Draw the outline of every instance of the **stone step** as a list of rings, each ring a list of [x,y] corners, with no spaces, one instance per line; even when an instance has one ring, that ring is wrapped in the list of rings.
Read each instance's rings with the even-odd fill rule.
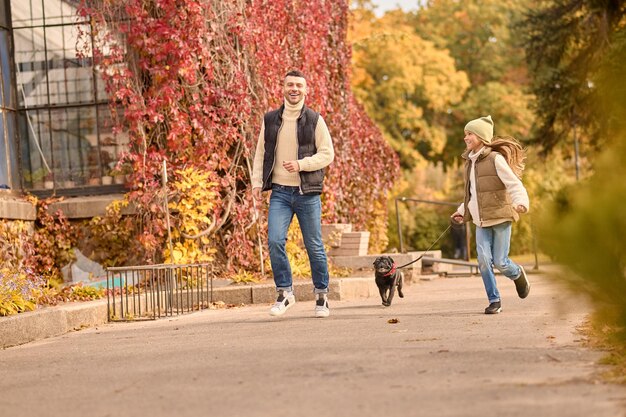
[[[352,224],[333,223],[335,224],[322,224],[321,228],[322,232],[322,238],[325,244],[332,248],[336,248],[340,247],[341,243],[342,234],[346,232],[352,232]]]
[[[330,248],[328,255],[331,256],[362,256],[367,254],[369,244],[370,232],[364,231],[360,231],[356,232],[342,232],[340,242],[338,246]]]
[[[389,253],[346,256],[331,256],[334,265],[347,268],[358,269],[373,268],[373,263],[376,258],[380,256],[388,256],[392,257],[397,265],[403,265],[416,259],[422,255],[434,258],[441,258],[441,250],[432,250],[427,252],[421,251],[417,251],[405,253]],[[422,260],[421,260],[407,267],[409,268],[418,269],[422,269]]]

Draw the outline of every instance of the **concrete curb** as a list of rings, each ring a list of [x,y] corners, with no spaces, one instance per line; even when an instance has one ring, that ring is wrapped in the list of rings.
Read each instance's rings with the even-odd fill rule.
[[[97,300],[90,302],[85,302],[46,308],[39,310],[6,317],[0,319],[0,348],[4,348],[17,345],[66,333],[70,331],[93,326],[106,322],[107,314],[107,300]]]
[[[0,318],[0,348],[6,348],[60,335],[68,332],[96,326],[107,323],[107,299],[94,301],[66,304],[11,316]],[[222,301],[227,304],[269,304],[275,301],[276,294],[274,284],[255,284],[253,285],[220,287],[213,290],[213,302]],[[378,296],[378,291],[373,278],[358,277],[331,279],[329,289],[329,299],[334,300],[346,300]],[[313,287],[310,280],[294,281],[294,291],[298,300],[306,301],[314,299]]]

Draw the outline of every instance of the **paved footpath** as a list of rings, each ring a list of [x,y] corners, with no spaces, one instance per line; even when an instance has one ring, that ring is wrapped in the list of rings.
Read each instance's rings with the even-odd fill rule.
[[[336,417],[401,416],[542,416],[626,417],[626,387],[603,383],[597,376],[604,368],[596,364],[603,354],[583,348],[577,329],[589,312],[583,300],[564,295],[546,276],[530,275],[533,285],[529,299],[517,299],[513,284],[499,277],[503,300],[503,313],[491,317],[481,314],[486,304],[480,278],[441,278],[409,286],[404,299],[396,299],[390,308],[383,308],[375,298],[333,302],[329,319],[313,319],[313,301],[297,303],[284,317],[270,318],[267,304],[224,310],[214,310],[150,322],[109,324],[0,351],[0,416],[169,416],[288,417],[327,416]]]

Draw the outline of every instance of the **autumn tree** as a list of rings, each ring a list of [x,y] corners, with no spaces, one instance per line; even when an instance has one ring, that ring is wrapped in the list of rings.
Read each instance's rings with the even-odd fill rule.
[[[379,18],[374,15],[371,2],[365,1],[353,2],[353,24],[351,34],[354,43],[353,66],[353,83],[355,94],[364,104],[370,115],[383,129],[386,138],[400,154],[404,170],[403,181],[396,189],[397,194],[427,199],[458,201],[462,192],[462,176],[459,171],[460,157],[464,149],[463,128],[467,121],[489,113],[496,119],[496,133],[513,135],[524,141],[530,138],[534,121],[532,106],[534,97],[526,91],[529,82],[522,44],[518,43],[514,25],[523,17],[523,1],[501,2],[493,0],[431,0],[413,12],[392,11]],[[407,235],[417,244],[423,245],[438,235],[441,225],[432,211],[423,207],[418,209],[400,207],[400,217]],[[523,227],[524,243],[516,247],[527,250],[530,239],[528,228]],[[390,241],[394,242],[394,229],[390,234]],[[395,219],[390,219],[390,224],[395,225]]]
[[[459,104],[469,84],[466,74],[455,68],[454,60],[447,51],[438,49],[435,44],[418,36],[410,25],[405,14],[400,12],[389,13],[372,23],[370,10],[355,10],[353,40],[355,76],[353,82],[354,94],[364,105],[368,113],[382,129],[387,139],[399,154],[402,166],[406,169],[412,169],[420,158],[431,159],[441,153],[446,143],[446,127],[451,107]]]
[[[528,2],[520,0],[503,2],[495,0],[470,0],[461,2],[453,0],[431,0],[412,17],[412,28],[422,37],[433,42],[439,48],[449,50],[457,67],[468,75],[471,84],[464,97],[461,105],[453,109],[446,147],[437,158],[447,164],[454,163],[465,146],[461,139],[465,122],[481,115],[492,114],[496,123],[496,133],[513,135],[525,142],[529,141],[534,117],[532,111],[533,96],[526,92],[529,82],[523,46],[519,40],[517,24],[522,20]]]

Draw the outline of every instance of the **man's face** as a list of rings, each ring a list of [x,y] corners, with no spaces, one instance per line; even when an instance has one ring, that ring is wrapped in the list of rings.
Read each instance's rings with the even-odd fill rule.
[[[304,99],[307,93],[306,81],[304,78],[295,76],[287,76],[284,81],[284,86],[283,90],[285,99],[291,104],[294,105],[298,103]]]

